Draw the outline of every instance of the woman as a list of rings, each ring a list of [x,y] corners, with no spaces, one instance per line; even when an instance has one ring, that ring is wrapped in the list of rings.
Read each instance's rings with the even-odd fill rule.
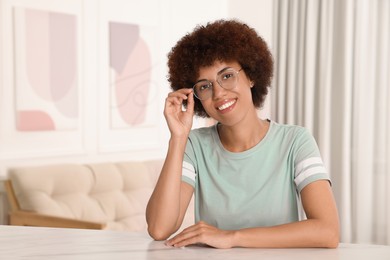
[[[164,113],[171,134],[167,155],[157,184],[148,204],[146,214],[149,234],[156,240],[165,240],[180,228],[191,197],[195,194],[195,223],[167,241],[168,245],[180,247],[192,244],[205,244],[218,248],[245,247],[337,247],[339,240],[339,230],[338,215],[328,176],[324,168],[316,142],[304,127],[282,125],[270,120],[258,119],[257,109],[262,107],[272,76],[273,61],[267,45],[251,27],[234,20],[220,20],[196,28],[193,32],[183,37],[168,54],[169,80],[173,90],[166,99]],[[217,122],[214,126],[191,130],[194,115],[213,118]]]

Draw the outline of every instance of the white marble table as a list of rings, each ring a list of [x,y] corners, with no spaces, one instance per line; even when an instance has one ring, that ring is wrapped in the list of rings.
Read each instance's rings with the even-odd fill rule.
[[[222,259],[296,259],[303,260],[307,259],[324,260],[338,259],[343,260],[376,259],[374,260],[390,259],[390,246],[342,244],[336,249],[248,249],[238,248],[221,250],[205,247],[194,246],[182,248],[174,248],[166,246],[163,242],[153,241],[147,234],[109,231],[66,229],[31,227],[0,226],[0,259],[38,259],[42,260],[49,259],[107,259],[111,260],[120,259],[142,260],[147,259]]]

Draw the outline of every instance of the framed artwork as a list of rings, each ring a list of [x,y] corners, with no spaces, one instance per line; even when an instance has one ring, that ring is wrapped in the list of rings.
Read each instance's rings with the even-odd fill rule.
[[[1,51],[4,57],[2,60],[4,76],[2,80],[4,86],[8,86],[3,91],[0,130],[0,158],[7,158],[48,156],[72,153],[83,153],[83,139],[81,97],[82,97],[81,84],[82,59],[80,54],[82,50],[81,24],[82,4],[77,0],[53,3],[53,1],[5,1],[2,7],[5,15],[1,20],[8,29],[3,34],[4,43]]]
[[[100,40],[101,45],[100,52],[103,58],[101,65],[100,95],[99,136],[99,150],[103,152],[136,150],[143,149],[153,149],[160,145],[159,131],[162,114],[162,107],[159,100],[159,92],[163,86],[165,78],[162,72],[164,63],[161,48],[161,25],[160,21],[159,2],[153,1],[154,8],[150,10],[150,3],[142,1],[136,2],[137,10],[127,9],[125,13],[120,8],[121,4],[117,0],[115,5],[110,5],[111,1],[101,1],[100,14],[101,28],[106,28],[101,31]],[[142,14],[143,7],[150,17],[155,19],[146,19]],[[152,16],[150,12],[156,12]]]
[[[157,151],[161,147],[160,138],[161,126],[165,126],[162,111],[161,90],[168,89],[165,70],[166,58],[166,51],[162,51],[162,9],[164,5],[158,0],[133,1],[117,0],[84,1],[74,0],[59,1],[45,0],[33,1],[27,0],[9,0],[0,2],[2,11],[1,22],[2,28],[1,63],[2,73],[0,95],[0,160],[40,157],[84,154],[88,151],[95,153],[117,152]]]
[[[158,29],[157,27],[152,27],[142,26],[138,24],[109,22],[109,65],[110,75],[109,82],[110,104],[109,108],[110,126],[111,129],[127,129],[135,127],[150,126],[156,122],[156,115],[153,105],[157,103],[158,80],[153,77],[158,69],[158,62],[155,51],[159,46],[156,46]]]
[[[77,129],[79,112],[78,103],[78,97],[77,28],[77,15],[22,7],[14,7],[15,85],[15,126],[17,131],[54,131],[73,130]]]

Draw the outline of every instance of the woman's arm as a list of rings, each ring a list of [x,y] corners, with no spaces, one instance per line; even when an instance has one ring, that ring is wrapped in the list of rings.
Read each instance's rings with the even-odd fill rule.
[[[302,203],[307,216],[307,220],[270,227],[265,227],[251,228],[233,231],[220,230],[203,222],[200,222],[186,229],[175,237],[166,242],[169,245],[181,247],[189,244],[202,243],[219,248],[242,247],[266,247],[270,248],[305,247],[315,247],[334,248],[338,246],[339,240],[339,223],[337,210],[329,182],[325,180],[319,180],[308,185],[301,191]]]
[[[146,218],[148,225],[148,233],[156,240],[162,240],[166,239],[180,228],[182,222],[193,193],[193,187],[186,183],[181,181],[183,156],[180,150],[181,144],[171,140],[166,159],[156,186],[148,203],[146,211]]]
[[[180,227],[193,192],[192,186],[181,181],[183,159],[188,136],[192,126],[194,101],[193,94],[191,89],[181,89],[168,95],[165,104],[164,113],[171,135],[167,155],[158,180],[155,188],[148,203],[146,211],[146,218],[148,226],[148,232],[155,240],[162,240],[167,238],[176,231]],[[187,100],[187,110],[183,112],[182,107],[183,100]]]

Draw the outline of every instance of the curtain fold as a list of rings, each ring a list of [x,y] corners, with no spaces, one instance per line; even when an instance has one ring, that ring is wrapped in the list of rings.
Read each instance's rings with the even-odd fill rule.
[[[388,101],[390,96],[390,62],[390,1],[386,0],[276,0],[274,8],[274,44],[275,70],[274,85],[271,89],[271,116],[278,122],[305,126],[312,132],[317,141],[333,182],[333,188],[340,214],[342,241],[349,242],[390,244],[390,188],[390,135],[390,106]]]

